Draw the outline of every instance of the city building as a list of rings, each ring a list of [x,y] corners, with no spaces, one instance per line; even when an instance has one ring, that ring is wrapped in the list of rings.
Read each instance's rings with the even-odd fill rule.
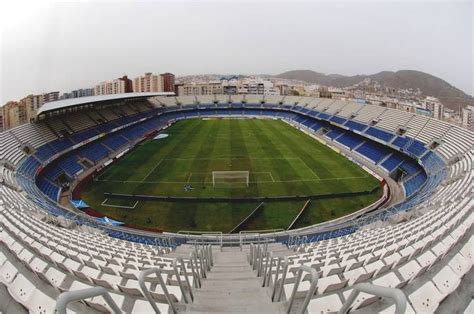
[[[462,126],[472,131],[474,131],[474,106],[467,106],[467,107],[462,109]]]
[[[140,76],[134,79],[133,82],[133,91],[136,92],[161,92],[164,90],[162,76],[160,75],[154,75],[150,72],[144,74],[144,76]],[[174,81],[173,84],[174,86]]]
[[[166,73],[160,74],[161,80],[162,80],[163,92],[175,92],[175,78],[174,74],[167,72]]]
[[[216,82],[198,83],[190,83],[179,85],[178,86],[176,91],[178,96],[209,95],[223,94],[223,87],[220,81],[214,81]]]
[[[443,119],[444,111],[444,107],[443,105],[437,98],[428,96],[425,99],[422,103],[425,109],[430,111],[432,115],[430,115],[434,118],[442,120]]]
[[[233,95],[238,94],[239,90],[237,85],[227,85],[223,86],[223,93],[229,95]]]
[[[53,91],[55,92],[51,92],[43,94],[43,99],[44,103],[48,102],[55,101],[59,100],[59,91]]]
[[[4,121],[5,129],[9,129],[18,126],[27,122],[26,103],[27,102],[8,101],[3,108],[4,110]]]
[[[5,110],[5,106],[1,106],[0,109],[0,132],[5,130],[7,129],[6,124]]]
[[[55,92],[51,93],[50,93],[39,95],[29,95],[20,100],[19,103],[20,104],[22,108],[24,107],[25,113],[25,122],[21,122],[23,123],[32,121],[36,118],[36,114],[38,110],[45,102],[45,97],[48,97],[48,99],[54,99],[55,95],[54,94]]]
[[[94,93],[96,95],[101,95],[116,94],[125,93],[126,91],[126,86],[128,82],[122,79],[114,79],[116,80],[102,82],[95,86]]]
[[[68,93],[64,93],[61,97],[61,99],[77,98],[81,97],[85,97],[94,96],[95,94],[94,88],[86,88],[82,89],[74,90]]]
[[[127,75],[122,76],[124,77],[117,79],[124,82],[124,93],[132,93],[133,91],[133,84],[132,80],[127,77]]]

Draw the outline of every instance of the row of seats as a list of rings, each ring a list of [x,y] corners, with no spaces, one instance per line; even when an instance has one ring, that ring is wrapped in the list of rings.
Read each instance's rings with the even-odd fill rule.
[[[309,305],[309,312],[323,309],[337,312],[348,297],[356,283],[367,282],[386,287],[401,288],[408,298],[408,313],[434,312],[441,302],[457,288],[462,278],[471,268],[474,263],[472,227],[474,223],[474,214],[472,210],[474,205],[471,193],[472,174],[472,152],[458,164],[465,170],[458,169],[456,174],[463,173],[463,178],[445,186],[431,199],[429,208],[423,205],[411,210],[418,214],[408,221],[357,231],[349,235],[327,240],[309,243],[294,247],[298,254],[287,257],[289,266],[283,282],[283,273],[276,274],[276,267],[272,272],[272,285],[283,285],[284,296],[289,297],[293,289],[299,265],[306,265],[316,269],[319,275],[316,292]],[[393,312],[395,306],[388,300],[378,298],[362,292],[353,305],[352,310],[362,309]],[[305,276],[299,287],[297,297],[304,297],[309,288],[309,277]],[[271,262],[275,267],[278,260],[274,257]]]

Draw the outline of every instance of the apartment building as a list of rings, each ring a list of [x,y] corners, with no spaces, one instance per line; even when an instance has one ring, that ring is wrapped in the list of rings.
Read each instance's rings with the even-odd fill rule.
[[[6,125],[5,108],[3,105],[1,108],[0,106],[0,132],[1,132],[7,129]]]
[[[116,80],[109,81],[105,81],[100,83],[95,86],[94,93],[96,95],[103,95],[116,94],[125,93],[125,83],[124,81],[119,79],[114,79]]]
[[[462,109],[462,126],[472,131],[474,131],[474,106],[467,106],[467,107]]]
[[[9,129],[18,126],[27,122],[27,117],[26,102],[9,101],[3,106],[4,114],[4,128]]]
[[[38,109],[46,102],[45,99],[47,97],[51,97],[47,99],[54,99],[54,96],[51,96],[52,93],[46,93],[48,94],[34,95],[29,95],[21,99],[19,103],[23,109],[24,106],[24,109],[26,117],[25,116],[26,121],[22,123],[33,121],[35,119]],[[23,110],[22,108],[21,111]]]
[[[163,88],[163,92],[175,92],[175,75],[171,73],[167,72],[166,73],[160,74],[160,75],[162,82]]]
[[[68,93],[65,93],[59,98],[64,99],[76,98],[83,97],[95,96],[95,92],[94,88],[83,88],[85,89],[80,89],[74,90]]]
[[[43,94],[43,99],[44,103],[54,101],[56,101],[60,99],[59,95],[59,91],[53,91],[55,92],[51,92]]]
[[[159,75],[155,75],[150,72],[143,74],[143,76],[136,77],[133,81],[133,91],[136,92],[162,92],[164,89],[163,83],[164,84],[162,77]]]
[[[176,91],[178,96],[209,95],[223,94],[223,87],[221,83],[216,81],[217,82],[197,83],[192,83],[177,85]]]

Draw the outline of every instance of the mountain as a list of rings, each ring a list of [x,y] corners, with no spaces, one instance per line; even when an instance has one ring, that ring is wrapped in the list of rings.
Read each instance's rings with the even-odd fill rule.
[[[395,72],[389,71],[385,71],[370,75],[363,75],[347,76],[336,74],[332,74],[328,75],[310,70],[295,70],[284,72],[274,77],[285,79],[298,80],[316,84],[338,87],[346,87],[354,85],[362,81],[367,78],[376,81],[386,87],[398,89],[419,88],[424,95],[437,97],[447,107],[451,109],[458,110],[459,106],[464,107],[468,105],[474,105],[474,98],[453,86],[447,82],[435,76],[423,72],[410,70],[402,70]]]

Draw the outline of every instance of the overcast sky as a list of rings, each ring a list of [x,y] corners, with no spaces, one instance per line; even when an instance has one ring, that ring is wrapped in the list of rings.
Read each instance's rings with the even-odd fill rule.
[[[207,2],[191,1],[185,2],[125,2],[51,3],[23,5],[13,2],[8,10],[2,8],[2,29],[0,45],[0,105],[9,100],[17,100],[28,94],[58,90],[62,92],[92,86],[101,81],[116,78],[124,74],[134,77],[145,72],[171,72],[178,75],[214,73],[273,74],[296,69],[309,69],[324,73],[355,74],[370,74],[385,70],[413,69],[423,71],[440,77],[469,94],[473,95],[473,1],[455,2],[332,2],[239,2],[235,1]]]

